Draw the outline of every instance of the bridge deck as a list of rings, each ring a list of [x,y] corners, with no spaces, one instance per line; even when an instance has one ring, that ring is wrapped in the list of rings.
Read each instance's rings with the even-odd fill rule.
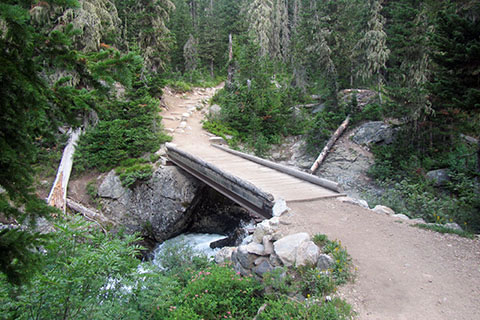
[[[305,201],[324,198],[341,196],[340,193],[274,169],[242,157],[252,157],[239,152],[240,156],[230,153],[235,151],[224,149],[229,152],[211,146],[199,145],[184,145],[177,147],[171,144],[168,148],[169,157],[172,161],[195,176],[246,208],[264,216],[270,216],[273,203],[280,198],[288,202]],[[308,174],[308,178],[313,177]]]
[[[202,153],[200,152],[194,153],[205,161],[213,164],[219,168],[251,183],[261,189],[272,194],[275,199],[281,198],[287,201],[302,201],[338,196],[339,193],[275,170],[217,149],[214,154],[208,152]]]

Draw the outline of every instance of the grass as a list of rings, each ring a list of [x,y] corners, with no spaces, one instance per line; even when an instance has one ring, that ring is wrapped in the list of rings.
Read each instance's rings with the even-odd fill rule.
[[[430,225],[432,224],[415,224],[412,226],[427,230],[429,230],[437,232],[444,234],[448,233],[457,235],[465,238],[474,239],[474,234],[470,233],[470,232],[458,230],[446,227],[446,226],[436,224]]]

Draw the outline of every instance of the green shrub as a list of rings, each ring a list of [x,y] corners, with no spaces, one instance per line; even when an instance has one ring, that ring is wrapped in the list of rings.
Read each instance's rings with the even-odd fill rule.
[[[75,164],[76,170],[88,169],[95,168],[101,171],[105,171],[109,170],[117,165],[122,161],[129,158],[136,158],[147,152],[152,152],[157,151],[161,144],[172,139],[161,131],[160,118],[158,115],[158,101],[146,95],[139,98],[135,98],[130,101],[115,101],[100,113],[101,120],[96,127],[90,128],[80,139],[75,155]],[[138,94],[141,95],[141,90],[138,90]]]
[[[256,318],[260,320],[281,320],[302,319],[331,320],[340,320],[353,319],[353,313],[350,305],[335,297],[331,302],[325,302],[312,299],[314,301],[299,302],[285,297],[278,300],[268,300],[266,309]]]
[[[329,276],[327,272],[320,271],[320,270],[314,267],[303,267],[298,269],[298,272],[300,276],[299,284],[302,295],[306,297],[312,296],[323,297],[328,294],[332,293],[335,289],[335,280]]]
[[[181,293],[177,298],[178,304],[177,308],[172,312],[178,320],[180,318],[175,314],[185,312],[196,314],[196,319],[217,319],[222,318],[245,319],[251,319],[255,314],[263,302],[261,294],[261,284],[252,277],[244,277],[239,275],[229,266],[212,265],[208,268],[192,272],[190,280]]]
[[[347,252],[345,248],[343,248],[340,241],[331,241],[329,240],[324,247],[324,253],[331,254],[334,260],[334,266],[331,268],[334,280],[337,285],[343,284],[347,282],[351,277],[350,269],[351,267],[351,259]]]
[[[128,188],[134,185],[138,181],[146,181],[151,178],[153,173],[153,169],[152,165],[148,164],[138,164],[128,167],[120,167],[116,169],[116,172],[119,176],[121,182],[124,187]]]
[[[430,230],[444,234],[445,233],[457,234],[458,235],[465,238],[474,239],[474,235],[471,233],[455,229],[449,228],[445,226],[436,224],[432,225],[426,224],[416,224],[413,226],[423,229]]]
[[[312,239],[315,244],[319,247],[323,247],[327,242],[328,241],[328,237],[324,234],[315,234]]]

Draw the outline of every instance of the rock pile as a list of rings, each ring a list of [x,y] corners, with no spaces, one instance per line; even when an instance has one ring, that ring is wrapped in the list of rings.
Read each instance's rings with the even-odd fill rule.
[[[317,266],[320,270],[325,270],[331,267],[334,262],[331,256],[322,253],[320,248],[313,242],[308,233],[299,233],[288,235],[284,235],[278,231],[280,221],[279,217],[275,217],[258,224],[249,242],[238,247],[224,247],[216,255],[215,260],[217,263],[232,262],[236,271],[243,275],[253,274],[260,277],[278,267],[282,267]]]

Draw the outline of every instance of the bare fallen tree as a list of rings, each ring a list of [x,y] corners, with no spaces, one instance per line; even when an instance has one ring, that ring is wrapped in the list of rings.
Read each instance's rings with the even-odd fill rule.
[[[74,130],[70,129],[68,132],[69,140],[66,147],[65,147],[61,161],[57,171],[56,178],[49,195],[47,199],[47,203],[60,209],[65,213],[66,209],[66,201],[67,189],[69,180],[73,165],[73,155],[75,151],[76,145],[77,142],[82,133],[82,129],[79,128]]]
[[[324,148],[315,161],[309,171],[313,174],[319,167],[322,164],[326,157],[329,151],[347,127],[349,123],[350,119],[350,115],[347,116],[347,117],[337,129],[328,141]]]

